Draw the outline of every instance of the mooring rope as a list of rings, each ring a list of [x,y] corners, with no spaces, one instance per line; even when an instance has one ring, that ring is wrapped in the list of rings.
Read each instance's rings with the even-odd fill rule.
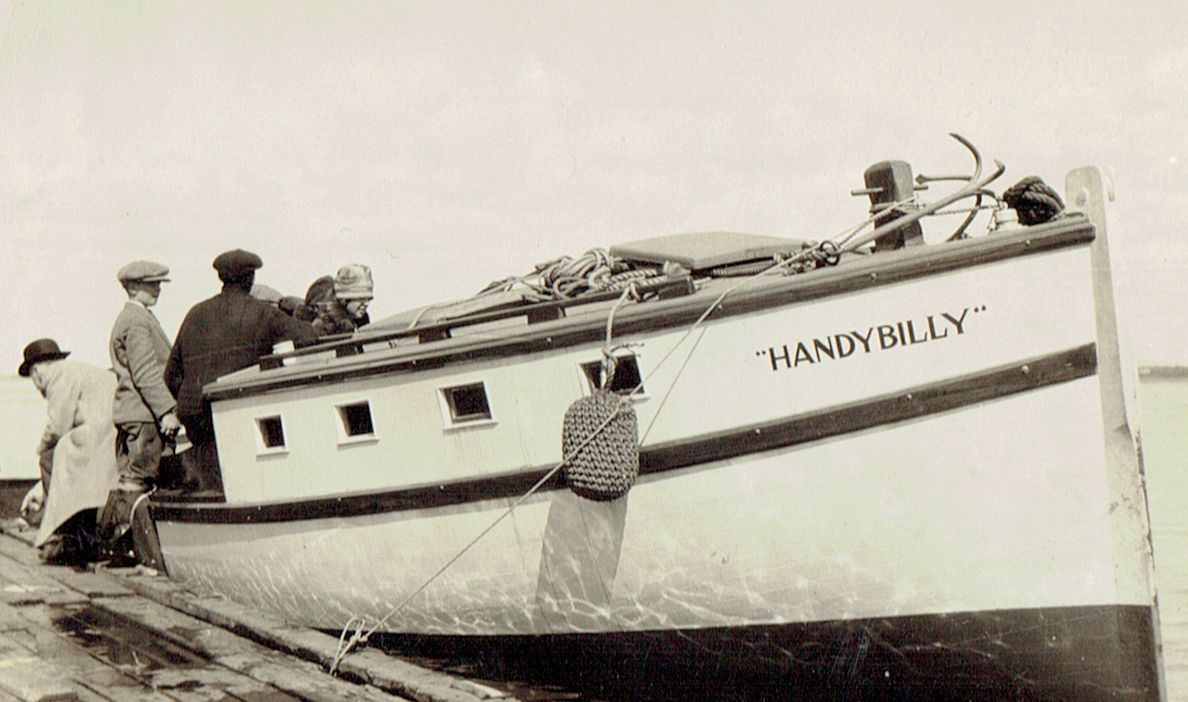
[[[522,495],[518,498],[489,525],[469,542],[421,585],[376,622],[367,632],[363,632],[362,618],[352,615],[340,635],[340,642],[329,671],[333,675],[343,659],[357,644],[364,643],[385,623],[407,606],[409,602],[429,586],[527,499],[534,494],[598,436],[618,415],[624,403],[631,402],[628,398],[639,390],[672,356],[721,304],[727,296],[756,280],[776,270],[794,265],[813,256],[819,247],[806,249],[782,260],[778,260],[757,273],[742,279],[722,292],[684,333],[652,369],[622,400],[620,404],[583,440]],[[647,428],[638,441],[642,444],[661,413],[667,400],[695,350],[704,336],[704,332],[690,348],[658,406]],[[606,350],[612,347],[614,315],[627,300],[639,296],[633,284],[625,288],[608,314],[606,329]],[[356,621],[360,622],[348,640],[346,633]],[[835,245],[832,241],[822,242]]]
[[[415,597],[430,585],[528,498],[535,493],[552,478],[593,440],[619,414],[619,406],[587,437],[542,477],[489,525],[414,591],[382,617],[366,633],[362,633],[362,619],[356,616],[351,617],[340,636],[340,644],[329,671],[331,674],[335,673],[341,661],[357,643],[365,643],[380,627],[401,610]],[[344,634],[357,619],[361,622],[350,639],[343,643]]]
[[[918,197],[912,197],[889,205],[857,225],[784,258],[777,258],[721,292],[666,353],[598,426],[531,487],[421,585],[383,616],[365,634],[363,630],[364,618],[353,615],[344,626],[329,673],[334,674],[343,659],[356,645],[367,642],[375,632],[429,586],[527,499],[534,494],[570,462],[616,418],[623,406],[676,352],[700,328],[702,332],[689,348],[638,442],[642,445],[662,413],[666,403],[696,349],[705,335],[702,325],[729,295],[758,279],[781,269],[789,269],[809,261],[835,263],[842,253],[849,253],[868,242],[860,240],[855,244],[850,244],[862,230],[893,208],[907,207],[917,203]],[[584,274],[586,281],[600,279],[611,285],[613,258],[601,250],[593,249],[578,259],[565,257],[538,266],[535,272],[526,276],[517,276],[490,284],[478,296],[508,290],[517,282],[532,288],[566,296],[578,288],[578,273]],[[635,276],[623,276],[623,291],[608,314],[604,352],[609,366],[615,361],[611,356],[614,315],[629,298],[639,300]],[[545,276],[549,281],[543,285],[531,284],[528,279]],[[346,632],[357,622],[356,631],[347,640]],[[421,317],[419,313],[410,326],[415,326]],[[594,287],[587,282],[587,289]]]

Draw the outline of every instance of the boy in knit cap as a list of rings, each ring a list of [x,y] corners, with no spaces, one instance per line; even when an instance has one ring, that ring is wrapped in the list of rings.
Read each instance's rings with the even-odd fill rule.
[[[305,303],[316,315],[313,325],[320,336],[349,333],[370,322],[366,309],[373,298],[373,284],[370,268],[361,264],[348,264],[341,267],[333,278],[325,276],[315,281],[307,291]]]

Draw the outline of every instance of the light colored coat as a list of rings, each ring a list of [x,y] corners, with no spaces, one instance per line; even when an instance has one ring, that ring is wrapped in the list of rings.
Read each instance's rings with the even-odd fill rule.
[[[111,415],[117,378],[110,371],[79,362],[62,360],[44,364],[40,371],[45,386],[39,388],[47,401],[47,424],[37,453],[53,452],[51,480],[41,524],[34,544],[39,547],[60,526],[79,511],[90,508],[101,509],[118,481],[114,449],[116,431]]]
[[[176,401],[164,383],[164,370],[171,351],[171,345],[158,320],[146,307],[129,300],[114,323],[109,346],[110,358],[118,381],[111,418],[116,425],[128,422],[156,423],[163,416],[176,408]]]

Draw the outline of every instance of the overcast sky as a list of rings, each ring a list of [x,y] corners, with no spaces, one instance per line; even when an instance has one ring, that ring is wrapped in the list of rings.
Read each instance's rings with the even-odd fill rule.
[[[245,247],[264,258],[257,280],[298,296],[317,277],[351,261],[369,264],[377,278],[373,320],[427,302],[470,295],[494,279],[529,271],[538,262],[636,238],[685,231],[724,229],[807,238],[832,236],[865,217],[867,202],[849,195],[871,162],[902,157],[923,173],[968,172],[972,160],[947,134],[958,131],[1008,167],[998,191],[1032,173],[1061,189],[1065,171],[1089,163],[1109,168],[1116,188],[1115,272],[1124,324],[1139,362],[1188,364],[1188,176],[1188,2],[873,2],[261,2],[160,1],[0,2],[0,230],[7,245],[0,261],[4,328],[0,372],[14,373],[26,342],[52,336],[79,359],[107,366],[107,336],[125,297],[114,276],[120,265],[135,259],[159,260],[173,270],[156,312],[171,338],[189,307],[220,288],[210,262],[223,250]]]

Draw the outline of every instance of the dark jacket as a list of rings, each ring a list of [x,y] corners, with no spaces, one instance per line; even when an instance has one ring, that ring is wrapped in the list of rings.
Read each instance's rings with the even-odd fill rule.
[[[274,344],[283,340],[293,340],[299,343],[316,340],[317,335],[310,324],[295,319],[270,304],[251,297],[243,287],[227,284],[219,294],[194,306],[183,320],[165,368],[165,383],[178,400],[178,416],[195,415],[205,412],[201,392],[203,386],[228,373],[257,364],[260,358],[271,353]]]

